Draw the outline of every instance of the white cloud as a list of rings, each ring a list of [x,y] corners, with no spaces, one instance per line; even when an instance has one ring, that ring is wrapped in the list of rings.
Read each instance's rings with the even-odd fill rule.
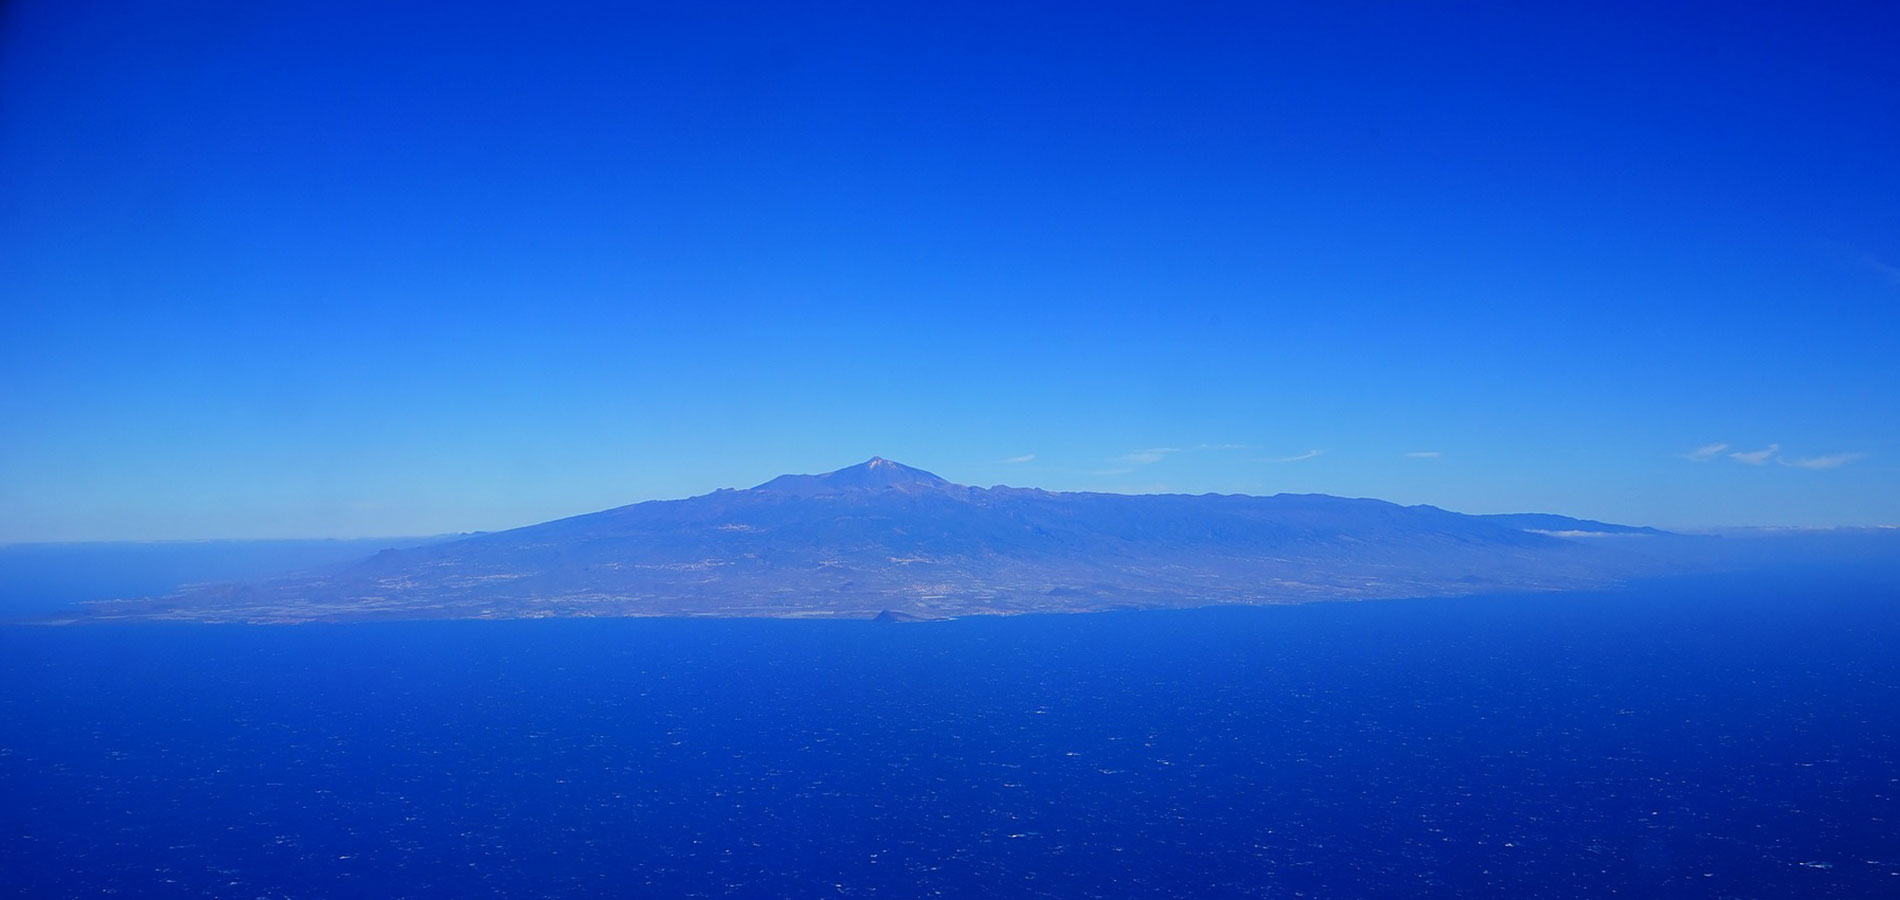
[[[1181,452],[1180,448],[1174,448],[1162,447],[1136,451],[1122,455],[1118,461],[1126,464],[1137,465],[1143,465],[1157,462],[1173,454]]]
[[[1036,458],[1036,454],[1031,453],[1006,458],[1000,461],[1006,464],[1021,464],[1031,462]]]
[[[1710,443],[1682,455],[1686,459],[1697,462],[1706,462],[1728,450],[1730,445],[1723,443]]]
[[[1839,453],[1792,459],[1780,456],[1781,444],[1773,443],[1761,449],[1749,451],[1731,450],[1731,445],[1724,443],[1712,443],[1683,454],[1682,458],[1697,462],[1705,462],[1724,455],[1739,463],[1754,466],[1764,466],[1771,462],[1786,466],[1810,469],[1835,469],[1864,458],[1869,454],[1854,452]]]
[[[1113,462],[1126,466],[1135,466],[1152,464],[1176,454],[1216,451],[1258,450],[1257,445],[1233,443],[1205,443],[1184,447],[1154,447],[1126,453],[1114,458]]]
[[[1325,451],[1314,449],[1301,454],[1286,457],[1274,458],[1267,461],[1279,463],[1287,463],[1303,461],[1312,459],[1321,455]]]
[[[1764,465],[1778,454],[1780,446],[1777,442],[1763,449],[1755,451],[1736,451],[1729,453],[1729,457],[1739,462],[1751,465]]]
[[[1869,254],[1862,257],[1862,261],[1872,270],[1882,276],[1893,285],[1900,286],[1900,267],[1895,267]]]
[[[1785,459],[1779,460],[1783,465],[1812,469],[1834,469],[1866,457],[1866,453],[1848,452],[1789,460]]]
[[[1419,459],[1439,459],[1442,455],[1441,451],[1431,450],[1433,451],[1414,451],[1405,453],[1404,456],[1408,458]]]

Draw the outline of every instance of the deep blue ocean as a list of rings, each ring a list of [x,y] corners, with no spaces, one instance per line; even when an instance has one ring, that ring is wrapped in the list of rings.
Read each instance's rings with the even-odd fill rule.
[[[1613,594],[1475,598],[885,624],[751,620],[582,620],[273,627],[181,626],[0,627],[0,894],[25,897],[1514,897],[1900,897],[1900,595],[1889,581],[1809,574],[1669,582]]]

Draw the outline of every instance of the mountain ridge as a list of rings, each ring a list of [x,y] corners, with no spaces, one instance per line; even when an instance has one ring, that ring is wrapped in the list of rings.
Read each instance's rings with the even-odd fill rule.
[[[418,618],[510,618],[552,616],[743,616],[926,619],[973,615],[1417,596],[1603,586],[1657,569],[1654,558],[1560,535],[1636,528],[1547,515],[1484,517],[1372,499],[1312,494],[1111,494],[959,485],[926,471],[875,456],[857,465],[815,475],[783,475],[747,489],[725,489],[689,498],[648,501],[422,547],[384,551],[364,560],[260,581],[197,586],[166,597],[98,604],[89,618],[275,622]]]

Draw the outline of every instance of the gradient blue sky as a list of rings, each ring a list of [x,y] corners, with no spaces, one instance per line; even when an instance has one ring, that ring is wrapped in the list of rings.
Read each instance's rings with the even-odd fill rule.
[[[672,4],[554,13],[526,4],[25,2],[0,11],[0,422],[0,541],[387,535],[502,528],[649,498],[682,496],[886,456],[965,482],[1119,491],[1326,492],[1481,512],[1537,510],[1664,526],[1900,522],[1900,5],[1227,4],[1197,11],[1174,4]]]

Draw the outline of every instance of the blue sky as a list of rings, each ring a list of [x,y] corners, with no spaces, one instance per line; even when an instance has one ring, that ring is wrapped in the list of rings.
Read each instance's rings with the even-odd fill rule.
[[[1287,4],[1264,10],[1099,4],[632,5],[550,14],[526,4],[26,3],[0,11],[0,422],[0,541],[390,535],[498,528],[887,456],[968,483],[1121,491],[1326,492],[1481,512],[1536,510],[1670,526],[1900,522],[1900,102],[1900,9],[1889,4],[1732,6]]]

